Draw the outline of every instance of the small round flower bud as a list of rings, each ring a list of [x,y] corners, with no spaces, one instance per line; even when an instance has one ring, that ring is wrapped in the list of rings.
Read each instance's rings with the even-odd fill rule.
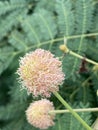
[[[43,129],[47,129],[49,127],[54,125],[53,119],[54,121],[55,115],[53,114],[49,114],[49,111],[54,110],[53,103],[46,99],[41,99],[43,100],[36,101],[30,104],[30,105],[26,111],[26,116],[29,123],[37,128]]]
[[[20,77],[20,81],[22,82],[22,86],[26,88],[28,92],[33,94],[35,96],[42,95],[40,96],[50,97],[51,93],[59,90],[59,88],[58,86],[62,84],[64,79],[64,73],[62,71],[62,62],[58,60],[60,59],[54,57],[54,56],[51,52],[41,49],[36,49],[34,52],[28,53],[22,58],[20,59],[20,63],[19,68],[17,72],[18,73]]]
[[[68,50],[67,45],[66,47],[64,43],[63,45],[61,45],[60,44],[59,49],[65,53],[68,53],[69,49]]]

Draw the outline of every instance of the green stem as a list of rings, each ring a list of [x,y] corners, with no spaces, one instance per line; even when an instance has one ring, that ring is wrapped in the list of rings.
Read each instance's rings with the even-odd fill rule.
[[[85,108],[83,109],[72,109],[76,112],[98,112],[98,108]],[[58,114],[65,113],[69,113],[71,111],[67,110],[52,110],[49,112],[50,114],[54,113]]]
[[[80,59],[84,59],[84,57],[74,52],[69,50],[68,53]],[[98,65],[98,63],[87,58],[85,58],[86,61],[94,65]]]
[[[62,104],[66,107],[77,120],[88,130],[92,130],[92,128],[79,116],[70,106],[59,94],[60,93],[54,92],[54,94]]]
[[[79,35],[67,36],[68,37],[64,36],[68,39],[72,39],[79,38],[81,37],[81,35],[84,37],[86,37],[97,36],[98,34],[98,33],[92,33],[88,34],[82,34]]]
[[[77,90],[75,87],[75,89],[70,96],[70,101],[72,102],[75,95],[79,90],[81,88],[77,88]]]

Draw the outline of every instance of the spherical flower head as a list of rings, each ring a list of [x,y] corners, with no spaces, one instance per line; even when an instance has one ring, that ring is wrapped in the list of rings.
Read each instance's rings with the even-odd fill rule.
[[[43,100],[36,101],[30,104],[30,105],[26,111],[26,116],[29,123],[37,128],[43,129],[47,129],[49,127],[54,125],[53,119],[54,121],[55,115],[53,114],[49,114],[49,111],[54,110],[54,108],[53,103],[46,99],[41,99]]]
[[[41,49],[37,49],[33,52],[27,53],[24,57],[20,59],[20,64],[19,68],[17,72],[18,73],[20,77],[20,81],[22,82],[22,86],[26,88],[28,92],[33,94],[35,96],[42,95],[40,96],[50,97],[51,93],[59,90],[59,88],[58,86],[62,84],[64,79],[64,73],[62,71],[62,62],[58,60],[60,59],[54,57],[54,55],[50,52],[46,50]]]

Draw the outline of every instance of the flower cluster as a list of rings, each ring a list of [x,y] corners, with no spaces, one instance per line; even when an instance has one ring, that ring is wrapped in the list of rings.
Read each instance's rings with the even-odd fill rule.
[[[35,96],[42,95],[40,96],[50,97],[51,93],[59,90],[59,88],[58,86],[62,84],[64,79],[64,73],[62,71],[62,62],[58,60],[60,59],[54,57],[54,56],[51,52],[41,49],[37,49],[33,52],[27,53],[25,56],[20,59],[20,64],[19,68],[17,72],[18,73],[20,77],[20,81],[22,82],[22,86],[26,88],[28,92],[33,94]]]
[[[54,124],[53,119],[54,121],[55,115],[53,114],[49,114],[49,111],[54,110],[53,103],[46,99],[41,99],[43,100],[36,101],[30,104],[30,105],[26,111],[26,116],[29,123],[37,128],[43,129],[47,129],[49,126],[53,126]]]
[[[18,75],[19,73],[20,78],[19,78],[22,83],[23,88],[25,87],[29,93],[31,93],[35,96],[41,95],[42,96],[46,97],[50,97],[51,93],[59,90],[59,84],[60,86],[63,82],[64,78],[64,74],[62,71],[62,62],[58,60],[60,59],[54,57],[54,56],[51,52],[41,49],[37,49],[33,52],[27,53],[25,56],[20,59],[19,69],[17,71]],[[43,129],[47,129],[49,126],[53,126],[54,124],[53,119],[54,121],[55,115],[53,114],[49,114],[49,111],[54,110],[54,108],[53,103],[46,99],[41,99],[43,100],[36,101],[30,104],[26,111],[26,116],[29,123],[37,128]]]

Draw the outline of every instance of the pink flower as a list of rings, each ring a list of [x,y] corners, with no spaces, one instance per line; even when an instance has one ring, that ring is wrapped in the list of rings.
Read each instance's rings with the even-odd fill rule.
[[[34,126],[41,129],[46,129],[50,126],[53,126],[54,124],[53,119],[54,121],[55,115],[53,114],[49,114],[49,111],[54,110],[53,103],[46,99],[41,99],[43,100],[36,101],[30,104],[30,105],[26,111],[26,116],[29,123]]]
[[[58,86],[62,84],[64,79],[64,73],[62,71],[62,64],[60,60],[59,62],[59,59],[54,57],[54,56],[51,52],[41,49],[36,49],[34,52],[28,53],[22,58],[20,60],[20,66],[17,72],[18,73],[20,77],[20,81],[22,82],[22,86],[26,88],[27,89],[29,93],[31,93],[35,96],[41,95],[42,96],[50,97],[51,92],[58,91],[59,89],[59,87]]]

